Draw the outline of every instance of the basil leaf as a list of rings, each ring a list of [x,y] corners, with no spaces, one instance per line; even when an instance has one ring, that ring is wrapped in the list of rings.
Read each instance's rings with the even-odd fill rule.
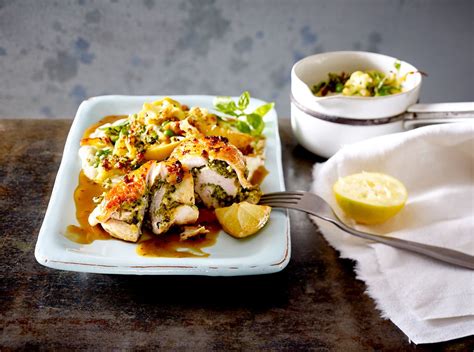
[[[254,136],[260,136],[262,133],[265,125],[263,124],[259,126],[259,128],[252,130],[251,134]]]
[[[218,116],[220,123],[228,126],[232,126],[241,132],[255,136],[260,136],[265,128],[265,123],[262,118],[274,107],[274,103],[268,103],[259,107],[253,112],[247,115],[244,111],[248,108],[250,101],[250,94],[248,91],[244,91],[240,96],[236,104],[231,97],[223,96],[216,97],[214,100],[214,106],[216,110],[229,116],[228,117],[222,116]],[[245,120],[240,118],[245,117]]]
[[[237,107],[235,103],[232,99],[231,97],[219,96],[221,97],[216,97],[214,100],[214,106],[217,110],[229,115],[234,116],[236,116],[235,110],[236,112],[237,108]]]
[[[401,62],[397,60],[396,62],[395,60],[394,67],[395,67],[397,71],[399,71],[401,66]]]
[[[242,112],[248,107],[250,100],[250,95],[248,91],[244,91],[239,98],[238,103],[238,107]]]
[[[215,97],[213,102],[214,106],[226,106],[230,103],[233,102],[232,98],[228,96],[218,96],[216,97]]]
[[[264,124],[262,117],[260,115],[253,113],[246,116],[246,119],[249,125],[252,126],[253,129],[257,129],[260,128],[261,125]]]
[[[252,135],[255,136],[260,136],[264,130],[265,124],[262,118],[261,119],[260,115],[258,120],[254,121],[254,125],[251,127],[255,128],[252,130]],[[258,116],[258,115],[254,115],[257,116]]]
[[[253,113],[259,115],[260,117],[264,117],[268,112],[269,111],[273,108],[274,104],[275,103],[268,103],[266,104],[261,106],[256,109]]]
[[[238,119],[235,123],[236,128],[241,132],[244,133],[250,134],[251,132],[251,130],[249,126],[246,122],[239,120]]]

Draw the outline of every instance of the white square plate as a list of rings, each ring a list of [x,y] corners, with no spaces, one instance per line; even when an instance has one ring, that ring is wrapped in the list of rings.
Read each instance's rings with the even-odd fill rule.
[[[286,211],[276,210],[272,211],[269,222],[258,234],[247,239],[238,240],[221,231],[214,246],[203,249],[211,255],[203,258],[179,258],[143,257],[136,254],[136,244],[116,240],[96,241],[91,244],[85,245],[72,242],[64,236],[67,225],[77,224],[73,194],[78,182],[78,178],[81,167],[78,151],[81,138],[87,127],[108,115],[130,114],[139,111],[143,103],[163,98],[162,96],[102,96],[89,99],[80,105],[67,139],[61,163],[49,203],[36,245],[35,254],[37,261],[43,265],[58,269],[85,272],[117,274],[182,275],[199,275],[222,276],[247,275],[270,273],[282,270],[288,263],[290,256],[289,218]],[[264,131],[267,141],[265,166],[270,172],[262,185],[262,191],[266,193],[284,190],[284,184],[281,159],[281,149],[276,111],[272,109],[265,117],[266,126]],[[191,107],[198,106],[212,110],[214,96],[171,96],[176,100]],[[266,102],[252,98],[248,109],[254,109]]]

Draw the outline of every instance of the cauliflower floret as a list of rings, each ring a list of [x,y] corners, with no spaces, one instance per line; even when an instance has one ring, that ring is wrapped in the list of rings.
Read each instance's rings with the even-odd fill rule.
[[[355,71],[350,77],[345,84],[343,91],[343,95],[349,95],[347,96],[356,95],[364,96],[366,97],[371,96],[370,92],[368,88],[373,82],[373,80],[369,74],[361,71]]]

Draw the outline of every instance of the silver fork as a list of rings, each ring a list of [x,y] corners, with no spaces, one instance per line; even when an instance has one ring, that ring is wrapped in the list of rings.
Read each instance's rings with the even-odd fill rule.
[[[312,193],[306,192],[277,192],[263,195],[258,204],[267,205],[272,207],[294,209],[308,213],[333,224],[337,227],[352,235],[362,238],[385,244],[390,246],[407,250],[462,267],[474,270],[474,257],[458,251],[419,243],[396,238],[376,235],[355,230],[342,223],[336,216],[328,203],[318,196]]]

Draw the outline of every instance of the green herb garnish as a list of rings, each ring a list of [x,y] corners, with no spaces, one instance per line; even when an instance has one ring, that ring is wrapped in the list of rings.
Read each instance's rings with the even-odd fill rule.
[[[395,67],[397,71],[399,71],[401,67],[401,62],[397,60],[396,62],[395,60],[394,67]]]
[[[101,128],[110,139],[112,143],[114,143],[119,139],[120,133],[123,133],[124,135],[128,135],[128,131],[130,123],[127,119],[126,121],[116,125],[104,127]]]
[[[328,74],[328,80],[322,81],[315,85],[311,89],[313,94],[317,96],[325,96],[329,93],[342,93],[345,84],[351,75],[343,72],[341,74],[331,73]]]
[[[108,157],[112,152],[112,150],[107,148],[106,149],[102,149],[97,151],[95,155],[95,160],[94,167],[98,167],[102,161]]]
[[[164,131],[164,135],[167,137],[173,137],[175,134],[171,129],[167,129]]]
[[[216,110],[226,115],[233,117],[234,118],[219,118],[234,127],[241,132],[255,136],[259,136],[262,134],[265,124],[263,118],[273,107],[275,103],[268,103],[259,107],[249,114],[245,112],[250,102],[250,95],[248,91],[244,91],[236,103],[231,97],[221,96],[215,98],[214,102],[214,106]]]

